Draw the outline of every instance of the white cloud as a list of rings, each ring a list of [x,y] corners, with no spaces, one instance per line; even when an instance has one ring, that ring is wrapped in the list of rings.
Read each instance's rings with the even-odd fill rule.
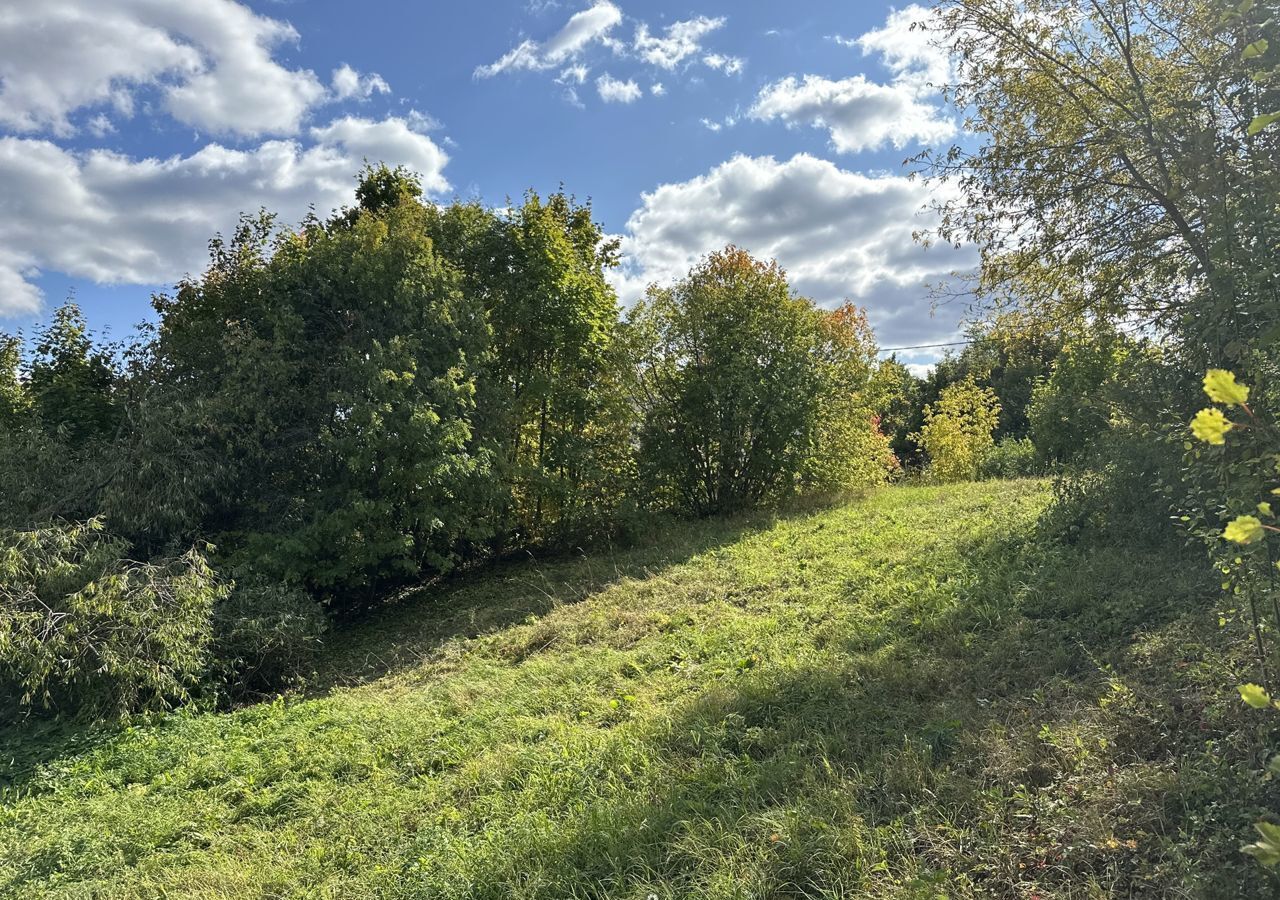
[[[738,57],[725,56],[720,54],[713,53],[703,57],[704,64],[713,69],[718,70],[722,70],[726,74],[737,74],[741,73],[745,65],[744,60]]]
[[[26,315],[39,311],[42,299],[41,290],[27,279],[34,278],[38,273],[31,258],[0,247],[0,315]]]
[[[386,94],[391,92],[389,84],[377,73],[363,74],[346,64],[344,64],[332,73],[331,84],[333,93],[336,99],[341,100],[356,99],[361,101],[370,99],[374,93]]]
[[[952,70],[952,61],[948,52],[935,42],[937,27],[934,11],[913,3],[903,9],[891,12],[884,27],[866,33],[852,41],[838,41],[848,46],[857,45],[866,54],[879,54],[898,80],[906,79],[921,85],[928,84],[940,86],[949,80]]]
[[[701,16],[694,19],[676,22],[669,26],[662,37],[652,36],[644,23],[637,26],[633,47],[636,53],[645,61],[655,66],[669,70],[674,69],[687,59],[696,55],[701,51],[701,38],[723,26],[726,19]]]
[[[939,104],[938,86],[947,80],[951,64],[947,53],[932,44],[927,26],[933,13],[914,5],[891,13],[885,26],[854,39],[832,36],[837,43],[879,55],[894,77],[891,83],[879,83],[859,74],[838,81],[815,75],[786,78],[763,87],[748,114],[761,121],[781,120],[790,127],[807,125],[828,130],[833,148],[849,154],[890,144],[899,149],[913,142],[927,143],[949,139],[957,133],[957,124]]]
[[[621,81],[606,73],[596,80],[597,91],[604,102],[618,102],[626,104],[632,103],[640,97],[642,92],[638,84],[633,80]]]
[[[478,67],[474,73],[476,78],[488,78],[507,71],[529,70],[536,71],[551,69],[575,58],[592,43],[607,41],[609,32],[623,19],[619,8],[608,0],[598,0],[595,4],[574,14],[557,34],[541,43],[526,39],[494,63]]]
[[[799,291],[829,307],[847,298],[868,306],[881,343],[889,346],[945,340],[953,336],[958,311],[932,319],[929,285],[945,280],[952,270],[971,268],[976,258],[972,251],[920,247],[912,233],[932,223],[932,214],[921,211],[931,198],[931,186],[899,176],[870,176],[844,170],[827,161],[802,154],[782,163],[771,157],[738,156],[690,181],[664,185],[642,196],[642,204],[629,219],[624,239],[625,265],[612,276],[622,298],[631,303],[651,280],[665,283],[681,277],[702,256],[731,242],[761,257],[778,259]]]
[[[807,74],[802,81],[790,76],[763,88],[749,112],[750,117],[762,120],[778,119],[790,126],[807,125],[828,129],[835,150],[850,153],[880,147],[888,143],[899,149],[912,141],[927,142],[948,139],[956,133],[956,123],[940,115],[937,108],[918,98],[915,92],[896,85],[884,85],[869,81],[861,74],[837,82]]]
[[[569,85],[569,84],[580,85],[584,83],[590,71],[586,65],[578,64],[567,68],[562,71],[557,79],[558,83]]]
[[[108,116],[104,114],[98,114],[89,120],[86,125],[90,133],[100,138],[115,131],[115,127]]]
[[[449,158],[431,139],[400,118],[376,120],[346,117],[309,130],[307,146],[293,140],[270,140],[250,149],[232,149],[213,142],[191,155],[142,160],[103,150],[76,153],[39,138],[0,137],[0,198],[6,214],[0,218],[0,315],[30,312],[39,304],[39,293],[32,281],[42,268],[102,283],[161,284],[203,269],[208,238],[234,228],[238,214],[264,206],[279,213],[285,223],[298,221],[312,204],[321,214],[353,201],[354,177],[364,159],[405,165],[421,174],[425,188],[436,195],[450,188],[442,172]]]
[[[138,91],[156,91],[160,107],[181,122],[216,133],[249,135],[297,133],[309,109],[326,98],[325,88],[311,70],[285,68],[271,57],[276,46],[297,41],[298,35],[289,24],[257,14],[235,0],[202,0],[198,4],[153,0],[44,0],[38,3],[8,3],[0,13],[0,124],[15,132],[50,132],[63,136],[77,130],[72,117],[78,110],[111,106],[121,117],[131,115]]]
[[[618,6],[610,0],[596,0],[592,5],[572,15],[559,32],[544,41],[525,39],[495,62],[477,67],[473,76],[479,79],[492,77],[504,72],[560,70],[554,81],[565,87],[564,96],[572,105],[581,105],[576,87],[583,85],[590,70],[588,63],[599,65],[601,57],[607,54],[618,60],[642,63],[670,73],[697,60],[710,68],[730,74],[741,73],[745,64],[741,58],[718,53],[703,53],[702,41],[705,37],[723,26],[727,19],[702,16],[675,22],[655,35],[644,22],[636,23],[633,39],[628,45],[613,35],[624,17]],[[597,88],[605,102],[632,102],[636,97],[629,88],[632,80],[620,81],[608,73],[597,80]],[[649,88],[653,97],[666,94],[666,85],[655,83]]]

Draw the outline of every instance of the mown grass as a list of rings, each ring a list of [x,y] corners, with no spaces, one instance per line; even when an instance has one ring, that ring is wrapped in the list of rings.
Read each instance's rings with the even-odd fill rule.
[[[1238,851],[1252,821],[1279,799],[1258,773],[1273,738],[1268,716],[1243,709],[1232,691],[1248,661],[1237,626],[1218,627],[1215,590],[1197,553],[1171,548],[1059,543],[1037,529],[1049,492],[1036,481],[895,488],[835,508],[671,526],[634,549],[520,563],[403,602],[367,624],[331,635],[324,671],[310,693],[225,713],[187,712],[129,728],[88,733],[29,725],[0,737],[0,758],[12,763],[0,796],[0,896],[13,897],[615,898],[1274,896],[1278,884]]]

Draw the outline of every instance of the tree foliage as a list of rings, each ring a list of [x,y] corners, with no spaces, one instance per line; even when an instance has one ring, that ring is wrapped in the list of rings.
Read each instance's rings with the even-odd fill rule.
[[[141,563],[128,560],[124,542],[104,534],[98,521],[24,531],[0,530],[0,680],[8,697],[19,698],[21,703],[69,711],[110,715],[163,707],[186,700],[205,672],[213,605],[227,593],[200,553],[193,550],[177,558]]]
[[[616,264],[617,245],[592,218],[592,210],[561,191],[545,199],[530,191],[520,204],[501,214],[470,203],[429,212],[428,230],[447,259],[460,270],[464,292],[481,305],[493,339],[480,374],[477,420],[482,442],[494,452],[502,499],[495,513],[518,538],[551,541],[604,531],[625,496],[632,425],[628,400],[628,362],[620,332],[619,306],[604,273]]]
[[[1126,365],[1135,353],[1132,343],[1115,329],[1096,322],[1092,327],[1081,330],[1067,340],[1055,361],[1048,378],[1035,385],[1029,409],[1031,432],[1035,445],[1043,457],[1051,461],[1070,462],[1082,458],[1093,450],[1099,437],[1110,428],[1121,412],[1115,387],[1126,376]]]
[[[1260,67],[1243,54],[1276,20],[1275,2],[1245,3],[1235,10],[1213,0],[943,0],[938,8],[943,40],[957,53],[958,71],[949,93],[982,141],[976,151],[957,148],[925,156],[932,174],[956,181],[960,197],[944,206],[943,238],[975,241],[983,254],[977,290],[993,305],[1035,310],[1055,321],[1090,313],[1145,321],[1169,337],[1193,363],[1206,358],[1242,358],[1280,323],[1280,304],[1268,262],[1277,236],[1278,130],[1251,130],[1257,113],[1278,107],[1275,83],[1254,78]],[[1260,54],[1272,65],[1279,46]]]
[[[862,394],[869,382],[874,348],[861,315],[850,307],[828,315],[791,291],[784,272],[775,263],[758,261],[739,248],[731,247],[705,257],[684,279],[669,288],[654,286],[630,318],[642,344],[640,387],[644,417],[640,448],[642,477],[672,503],[699,515],[742,509],[795,492],[807,477],[822,488],[845,486],[876,467],[861,462],[887,454],[887,446],[873,447],[871,416]]]
[[[407,179],[400,190],[365,190],[365,206],[323,223],[312,219],[297,230],[274,230],[270,218],[246,219],[232,241],[213,243],[211,268],[201,279],[181,283],[175,296],[157,298],[160,325],[154,364],[168,392],[160,402],[202,449],[201,527],[214,533],[228,559],[286,583],[299,584],[345,606],[357,605],[424,573],[448,570],[461,542],[487,536],[475,509],[462,501],[490,468],[472,433],[475,387],[486,339],[484,322],[426,236],[424,211]]]
[[[977,477],[983,460],[995,445],[993,436],[999,421],[1000,405],[993,390],[978,385],[972,376],[945,388],[937,402],[925,407],[923,425],[917,439],[928,456],[930,476],[942,481],[971,480]]]

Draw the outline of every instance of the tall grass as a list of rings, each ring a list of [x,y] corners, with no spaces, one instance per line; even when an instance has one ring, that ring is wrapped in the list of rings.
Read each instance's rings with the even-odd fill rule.
[[[406,599],[365,626],[331,634],[324,676],[314,692],[221,714],[186,712],[120,731],[7,733],[0,754],[12,765],[0,798],[0,895],[18,897],[660,898],[1270,896],[1237,840],[1276,791],[1250,774],[1266,734],[1221,686],[1235,683],[1221,671],[1241,662],[1236,633],[1216,628],[1198,563],[1173,549],[1133,556],[1114,546],[1061,545],[1036,530],[1049,493],[1040,482],[893,487],[836,508],[673,525],[631,549],[520,563]]]

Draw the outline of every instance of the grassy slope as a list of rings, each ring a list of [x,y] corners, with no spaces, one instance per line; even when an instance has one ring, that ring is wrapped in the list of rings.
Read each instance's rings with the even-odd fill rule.
[[[7,734],[0,745],[13,771],[0,797],[0,896],[41,897],[833,897],[1270,896],[1275,887],[1237,849],[1260,805],[1276,799],[1254,773],[1265,720],[1231,699],[1234,626],[1219,634],[1199,559],[1166,552],[1051,546],[1033,536],[1048,493],[1036,482],[889,489],[843,507],[780,517],[675,525],[643,548],[552,563],[515,565],[391,611],[359,631],[333,636],[328,690],[225,714],[187,713],[122,732]]]

